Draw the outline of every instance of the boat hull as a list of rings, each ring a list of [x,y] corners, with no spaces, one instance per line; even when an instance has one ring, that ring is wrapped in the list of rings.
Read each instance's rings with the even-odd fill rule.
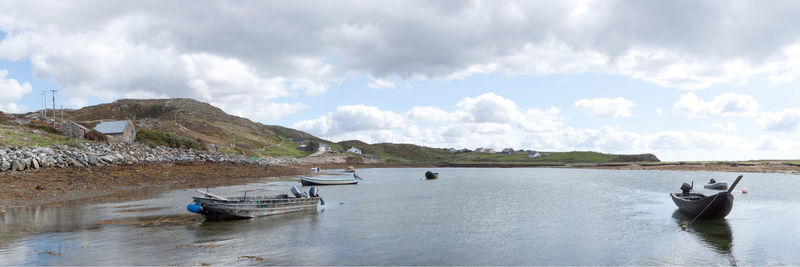
[[[672,193],[670,194],[674,202],[679,209],[680,212],[693,218],[704,219],[708,219],[723,218],[729,214],[732,208],[734,199],[733,195],[727,192],[718,192],[720,193],[708,196],[696,193],[682,194],[684,193]]]
[[[208,220],[220,220],[243,219],[309,210],[314,210],[320,201],[319,197],[296,198],[292,197],[277,198],[261,197],[240,197],[223,200],[204,197],[194,197],[194,202],[201,207],[198,213]]]
[[[708,189],[723,190],[727,189],[728,187],[727,183],[723,182],[718,182],[720,183],[708,184],[704,185],[704,188]]]
[[[301,177],[300,180],[303,186],[320,185],[336,185],[357,184],[358,180],[354,178],[352,179],[317,179],[306,177]]]
[[[438,177],[438,173],[434,173],[429,171],[425,173],[425,178],[428,179],[437,179]]]

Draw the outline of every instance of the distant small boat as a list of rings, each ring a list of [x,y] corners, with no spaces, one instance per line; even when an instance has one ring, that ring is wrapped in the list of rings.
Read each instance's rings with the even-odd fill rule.
[[[201,196],[193,197],[194,202],[186,206],[190,212],[201,214],[204,218],[211,220],[242,219],[316,209],[318,202],[324,205],[324,201],[320,198],[316,187],[312,187],[307,195],[304,191],[301,195],[296,187],[292,187],[293,197],[286,194],[271,196],[221,197],[210,193],[197,190],[205,196]]]
[[[343,170],[346,172],[355,172],[355,168],[352,166],[349,166]]]
[[[316,185],[337,185],[354,184],[358,184],[358,179],[354,177],[340,178],[324,178],[326,179],[307,177],[301,177],[300,180],[303,186]]]
[[[427,171],[425,174],[425,178],[428,179],[437,179],[438,177],[438,173],[434,173],[430,171]]]
[[[734,197],[730,192],[736,185],[743,176],[739,176],[735,181],[731,188],[727,191],[720,192],[716,194],[708,196],[698,193],[691,193],[692,188],[689,184],[685,183],[681,186],[682,193],[670,193],[671,198],[678,208],[681,213],[694,218],[703,219],[708,219],[723,218],[729,214],[733,206]]]
[[[713,179],[711,179],[708,184],[704,185],[704,188],[708,189],[723,190],[727,189],[728,186],[726,182],[717,182]]]

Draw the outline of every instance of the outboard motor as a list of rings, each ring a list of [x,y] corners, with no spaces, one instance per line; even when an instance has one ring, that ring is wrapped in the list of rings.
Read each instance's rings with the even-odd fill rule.
[[[709,184],[712,184],[716,183],[715,179],[711,178],[713,179],[710,179]]]
[[[318,190],[316,186],[311,186],[310,190],[309,191],[309,196],[312,197],[318,197]]]
[[[202,206],[198,205],[194,203],[192,203],[187,205],[187,210],[193,213],[202,214],[203,210]]]
[[[682,193],[685,194],[689,194],[692,189],[692,186],[687,183],[683,183],[681,187]]]
[[[299,198],[302,197],[302,196],[299,190],[296,186],[294,186],[291,188],[291,192],[295,197]]]

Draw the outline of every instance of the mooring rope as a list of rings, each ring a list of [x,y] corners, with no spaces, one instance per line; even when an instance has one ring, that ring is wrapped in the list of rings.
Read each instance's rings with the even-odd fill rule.
[[[715,196],[709,204],[699,213],[698,214],[695,218],[688,223],[687,226],[693,223],[699,216],[703,214],[703,213],[714,201],[719,195],[719,193],[715,195]]]

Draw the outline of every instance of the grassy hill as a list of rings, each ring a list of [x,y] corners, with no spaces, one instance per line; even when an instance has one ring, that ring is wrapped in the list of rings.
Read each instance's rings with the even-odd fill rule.
[[[539,152],[545,156],[535,158],[529,157],[527,152],[518,152],[508,155],[497,153],[480,153],[470,152],[454,153],[446,149],[424,147],[410,144],[394,144],[388,143],[368,144],[355,140],[337,142],[343,148],[358,147],[364,154],[373,155],[392,163],[403,163],[436,164],[447,163],[453,165],[491,165],[495,164],[518,165],[560,165],[574,163],[599,163],[622,162],[659,162],[658,158],[651,154],[635,155],[622,155],[610,154],[588,151],[556,152]]]
[[[291,137],[307,141],[328,142],[305,132],[279,126],[257,123],[241,117],[230,115],[212,105],[190,99],[175,98],[177,99],[123,99],[110,103],[86,107],[76,110],[65,110],[63,115],[65,120],[75,121],[90,128],[105,120],[133,120],[137,129],[150,131],[148,135],[148,143],[161,144],[175,139],[171,134],[190,139],[211,150],[215,149],[215,145],[221,151],[231,153],[240,153],[249,156],[280,156],[301,157],[310,153],[296,149],[301,144],[290,142]],[[165,137],[170,140],[153,140],[154,137]]]

